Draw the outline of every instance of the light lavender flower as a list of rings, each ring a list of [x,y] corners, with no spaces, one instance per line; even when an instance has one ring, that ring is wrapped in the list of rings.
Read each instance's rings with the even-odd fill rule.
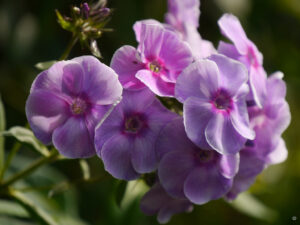
[[[238,170],[239,160],[239,154],[231,155],[222,155],[212,150],[204,150],[198,147],[191,142],[186,135],[182,118],[180,117],[173,120],[162,130],[156,144],[157,155],[160,160],[158,170],[159,180],[167,193],[176,198],[186,198],[196,204],[204,204],[212,200],[220,198],[228,192],[231,187],[233,179]]]
[[[213,149],[222,154],[234,154],[241,150],[247,139],[254,139],[255,134],[249,126],[249,121],[246,103],[246,99],[249,89],[247,83],[248,77],[246,69],[242,64],[223,55],[213,55],[208,59],[200,60],[190,65],[178,78],[176,85],[175,96],[184,106],[183,112],[185,128],[188,137],[197,145],[203,149]]]
[[[171,120],[175,115],[161,105],[161,104],[149,90],[146,89],[141,91],[125,91],[121,102],[104,122],[96,131],[95,138],[95,144],[98,156],[103,160],[104,166],[105,168],[110,174],[119,179],[130,180],[138,178],[140,174],[151,172],[156,169],[158,163],[155,152],[155,143],[159,133],[163,126]]]
[[[37,138],[45,144],[53,144],[58,150],[63,155],[70,158],[80,158],[93,156],[96,152],[94,146],[94,131],[95,127],[107,111],[111,104],[115,103],[121,96],[122,92],[122,87],[114,71],[94,57],[90,56],[84,56],[65,61],[61,61],[56,63],[47,70],[39,74],[32,85],[30,93],[26,103],[26,112],[27,118],[32,129]]]
[[[247,142],[245,148],[240,151],[240,169],[234,180],[233,186],[230,191],[226,196],[230,200],[234,199],[239,193],[248,189],[254,182],[257,176],[269,165],[283,162],[287,157],[288,153],[284,141],[281,136],[288,126],[290,122],[291,118],[289,107],[285,99],[286,92],[286,88],[285,84],[282,80],[283,74],[278,72],[267,79],[267,98],[263,109],[261,109],[256,106],[249,107],[250,124],[256,132],[256,136],[255,140]]]

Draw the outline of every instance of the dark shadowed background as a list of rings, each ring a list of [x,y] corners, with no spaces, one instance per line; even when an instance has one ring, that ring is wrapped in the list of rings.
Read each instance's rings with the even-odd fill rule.
[[[221,36],[216,22],[224,12],[231,12],[238,16],[249,38],[254,41],[264,56],[264,65],[268,74],[279,70],[284,72],[288,88],[287,99],[290,105],[292,116],[292,123],[284,135],[289,152],[288,160],[281,165],[272,166],[259,176],[255,184],[251,187],[250,192],[258,200],[273,211],[274,215],[271,220],[267,214],[258,215],[263,210],[244,202],[248,212],[252,210],[258,219],[237,210],[223,200],[214,201],[202,206],[196,206],[192,213],[177,215],[173,217],[169,224],[179,225],[198,224],[204,225],[209,224],[223,225],[240,224],[246,225],[255,224],[274,224],[279,225],[300,224],[300,100],[300,0],[201,0],[200,32],[203,38],[211,40],[216,47]],[[27,124],[24,109],[26,99],[32,82],[39,72],[34,66],[38,62],[58,59],[63,52],[72,34],[61,29],[57,23],[54,10],[59,9],[62,14],[68,14],[70,5],[78,5],[81,1],[43,0],[2,0],[0,4],[0,92],[6,109],[7,127]],[[87,184],[73,181],[82,176],[77,161],[63,161],[50,166],[30,177],[26,182],[32,186],[40,186],[55,182],[60,183],[66,180],[72,182],[57,191],[51,198],[44,197],[43,201],[47,202],[61,214],[74,218],[80,218],[85,222],[77,224],[102,225],[115,225],[119,224],[134,225],[144,225],[157,224],[155,217],[146,217],[139,211],[138,200],[130,201],[120,210],[114,200],[118,183],[108,175],[99,181]],[[133,23],[137,20],[152,18],[162,21],[166,10],[166,0],[108,0],[110,7],[114,9],[114,15],[108,27],[114,28],[114,32],[105,34],[98,42],[99,47],[104,58],[102,62],[109,64],[112,55],[116,49],[125,44],[136,46],[135,37],[132,28]],[[6,207],[0,204],[0,225],[24,225],[35,224],[24,215],[14,215],[14,219],[10,219],[1,212]],[[22,147],[20,154],[14,161],[12,171],[25,167],[29,160],[38,156],[26,147]],[[92,176],[98,177],[105,173],[99,159],[93,158],[88,160],[92,168]],[[71,53],[70,58],[90,53],[77,44]],[[6,149],[10,149],[13,143],[13,139],[7,138]],[[45,195],[50,191],[45,187],[38,191]],[[32,193],[30,189],[25,191]]]

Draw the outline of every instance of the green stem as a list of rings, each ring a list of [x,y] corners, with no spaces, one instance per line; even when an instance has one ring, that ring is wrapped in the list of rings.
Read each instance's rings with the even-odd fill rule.
[[[28,167],[26,169],[19,172],[14,175],[7,180],[3,182],[0,188],[5,188],[20,179],[27,176],[33,172],[38,168],[43,165],[54,161],[58,158],[59,155],[57,151],[55,150],[54,150],[46,157],[42,157],[34,162]]]
[[[78,41],[78,37],[75,35],[73,35],[72,38],[69,43],[66,49],[62,55],[59,59],[59,60],[63,60],[67,59],[67,58],[69,55],[72,49],[77,42]]]
[[[9,153],[6,160],[2,170],[1,169],[0,177],[0,181],[1,181],[3,177],[11,162],[14,157],[20,148],[21,146],[22,145],[18,142],[16,142],[13,147],[11,151]]]

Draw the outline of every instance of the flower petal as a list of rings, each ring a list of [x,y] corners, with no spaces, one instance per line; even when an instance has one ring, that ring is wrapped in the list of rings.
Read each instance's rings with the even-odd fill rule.
[[[158,214],[157,219],[159,223],[164,224],[168,222],[174,214],[184,212],[190,212],[193,210],[193,206],[192,203],[185,199],[180,199],[170,198],[169,200],[168,198],[167,204],[160,210]]]
[[[129,140],[127,136],[123,135],[116,135],[108,140],[103,146],[101,154],[105,169],[108,172],[113,176],[118,179],[128,180],[132,180],[137,179],[139,175],[132,166],[131,161],[131,150],[134,144]]]
[[[268,155],[266,159],[267,164],[278,164],[283,162],[287,159],[288,153],[285,143],[285,142],[281,137],[280,140],[276,148],[269,154]]]
[[[72,63],[74,64],[68,64],[63,67],[62,84],[62,90],[65,94],[66,93],[71,96],[78,96],[82,90],[83,81],[84,75],[84,73],[80,64],[76,63]]]
[[[179,23],[187,23],[196,28],[199,26],[200,6],[200,1],[198,0],[184,0],[186,1],[178,0],[168,0],[168,12],[166,16],[166,20],[169,16],[169,15],[173,15]],[[172,22],[167,20],[167,23],[172,24],[170,25],[176,26],[176,24],[169,23]]]
[[[238,133],[242,136],[247,139],[253,140],[255,137],[255,132],[250,128],[249,119],[246,103],[244,99],[240,99],[242,100],[238,100],[235,105],[236,106],[234,110],[231,111],[230,116],[231,121],[233,126]]]
[[[162,129],[156,142],[156,150],[157,156],[159,160],[166,154],[173,151],[189,151],[193,152],[193,145],[191,141],[187,138],[186,137],[185,129],[184,128],[183,121],[182,117],[177,117],[175,118],[170,122]]]
[[[228,192],[232,184],[232,180],[226,178],[219,174],[216,168],[197,167],[189,175],[186,180],[184,184],[184,193],[187,198],[192,202],[199,205],[204,204],[212,200],[218,199]]]
[[[210,120],[205,130],[205,133],[206,139],[209,145],[214,149],[221,154],[235,154],[241,150],[244,145],[246,141],[247,140],[237,133],[231,122],[230,118],[225,115],[225,116],[221,113],[216,113]]]
[[[141,81],[147,86],[149,87],[149,89],[157,95],[167,97],[172,97],[174,96],[174,92],[175,84],[173,83],[168,83],[164,81],[158,76],[152,73],[151,71],[147,70],[143,69],[145,70],[140,70],[136,75],[137,78]]]
[[[96,154],[95,149],[93,143],[94,138],[90,136],[88,129],[87,129],[84,117],[70,117],[63,125],[59,127],[54,130],[52,140],[54,145],[61,154],[69,158],[85,158],[90,157]]]
[[[219,53],[236,60],[238,60],[241,55],[240,54],[237,50],[235,46],[232,44],[226,43],[222,41],[219,42],[218,51]]]
[[[45,144],[50,144],[52,140],[52,134],[53,130],[65,122],[67,118],[69,110],[69,104],[61,98],[54,94],[53,92],[39,89],[37,91],[34,87],[34,91],[29,96],[26,103],[26,115],[30,125],[36,137]]]
[[[283,76],[283,73],[279,71],[270,75],[270,76],[267,80],[267,86],[268,96],[268,100],[270,99],[271,101],[274,100],[276,101],[278,98],[285,98],[286,94],[286,85],[284,81],[282,80]]]
[[[159,58],[162,59],[166,68],[174,73],[174,72],[178,72],[178,74],[190,64],[193,60],[192,54],[190,48],[185,42],[181,41],[177,35],[173,32],[165,30],[164,33],[161,50],[159,54]]]
[[[220,172],[224,177],[229,179],[234,177],[237,173],[239,169],[240,157],[238,153],[237,154],[231,155],[222,155],[220,161]]]
[[[258,107],[262,108],[262,106],[263,106],[267,96],[267,77],[266,73],[262,67],[258,67],[258,68],[251,67],[250,69],[249,80],[250,87],[252,95],[254,99],[254,100],[258,106]]]
[[[222,33],[233,42],[236,47],[241,54],[246,54],[248,49],[248,39],[238,19],[238,18],[231,14],[225,14],[219,19],[218,24]]]
[[[47,70],[40,73],[32,84],[31,91],[32,92],[38,89],[46,90],[51,91],[55,93],[61,93],[61,95],[68,94],[63,92],[63,86],[65,91],[66,89],[66,85],[63,85],[64,81],[63,79],[65,71],[65,67],[68,68],[67,73],[71,72],[71,68],[77,68],[79,70],[77,73],[75,69],[77,79],[78,78],[80,77],[80,72],[82,73],[82,69],[79,64],[73,61],[69,60],[65,61],[60,61],[54,64]]]
[[[210,60],[204,59],[206,60],[200,60],[193,63],[185,69],[182,73],[178,78],[176,84],[175,96],[180,102],[184,102],[187,98],[191,97],[195,97],[205,99],[209,99],[211,95],[217,91],[219,84],[219,71],[216,63]]]
[[[193,154],[189,152],[186,153],[182,151],[175,151],[168,153],[164,156],[160,162],[158,169],[158,174],[162,185],[167,192],[169,194],[174,197],[180,198],[184,198],[183,187],[185,180],[189,174],[191,170],[195,167],[195,162]]]
[[[166,108],[156,99],[155,99],[149,107],[144,109],[144,115],[147,119],[147,123],[148,127],[145,133],[141,135],[136,137],[134,143],[134,147],[132,151],[132,162],[134,169],[140,173],[146,173],[151,172],[156,169],[158,160],[156,154],[155,149],[155,145],[160,132],[164,126],[174,118],[175,118],[176,114],[170,111]]]
[[[72,59],[82,65],[85,74],[83,82],[83,90],[88,96],[91,102],[101,105],[105,105],[112,104],[119,100],[122,93],[122,87],[118,79],[118,77],[114,70],[102,63],[96,58],[92,56],[83,56]]]
[[[126,90],[124,91],[122,101],[120,102],[120,106],[124,112],[144,112],[156,99],[154,94],[148,89],[142,89],[144,90],[136,91],[128,91]]]
[[[241,63],[235,60],[229,58],[223,55],[217,54],[213,54],[215,55],[210,56],[209,59],[213,60],[218,66],[220,74],[220,79],[219,86],[223,88],[227,91],[233,96],[235,95],[242,85],[248,81],[248,72],[245,66]]]
[[[131,160],[133,167],[138,173],[149,173],[155,170],[157,166],[157,160],[155,150],[155,143],[158,135],[152,132],[147,132],[144,136],[140,137],[136,137],[134,141],[134,145],[132,149],[131,148],[132,153]]]
[[[236,198],[239,193],[244,191],[248,189],[254,182],[257,175],[262,172],[262,171],[265,167],[265,165],[264,161],[258,158],[255,151],[254,150],[253,152],[251,148],[247,149],[243,149],[240,153],[240,163],[239,170],[237,174],[234,178],[233,184],[230,190],[226,195],[226,199],[232,200]]]
[[[139,50],[140,49],[142,54],[149,60],[155,60],[161,50],[164,32],[164,28],[162,26],[155,24],[147,24],[143,23],[141,27],[140,44]]]
[[[95,140],[94,142],[97,154],[101,159],[101,154],[103,146],[107,141],[116,135],[117,135],[121,134],[124,118],[124,114],[122,110],[121,109],[120,105],[118,105],[105,120],[99,127],[96,127],[95,132]]]
[[[189,139],[201,148],[204,149],[211,149],[206,140],[205,134],[205,130],[207,126],[208,123],[213,116],[212,110],[211,109],[212,107],[210,103],[203,102],[196,98],[192,97],[189,97],[184,103],[183,115],[184,119],[185,130]]]
[[[139,53],[134,47],[130,46],[124,46],[120,48],[114,53],[110,66],[118,75],[118,77],[120,81],[124,88],[136,90],[141,89],[145,87],[145,85],[135,77],[136,73],[140,70],[145,68],[145,65],[140,61],[139,57]]]
[[[175,199],[168,195],[159,183],[156,183],[143,197],[141,200],[140,207],[143,213],[147,215],[152,215],[157,213],[158,214],[157,218],[160,224],[161,223],[167,223],[171,218],[174,214],[182,212],[190,212],[193,208],[192,203],[185,199]]]
[[[90,110],[90,111],[85,117],[85,121],[86,125],[91,137],[95,137],[95,129],[100,122],[106,114],[107,112],[108,114],[111,106],[106,106],[98,105],[94,105]]]
[[[135,22],[134,26],[133,27],[135,33],[136,39],[139,43],[141,41],[142,31],[142,25],[145,24],[154,25],[158,25],[162,26],[162,25],[159,21],[152,19],[145,19],[147,20],[143,20]]]
[[[153,215],[157,213],[162,207],[170,197],[168,197],[168,196],[161,185],[159,183],[155,183],[151,188],[143,197],[140,202],[140,207],[143,213],[147,215]]]

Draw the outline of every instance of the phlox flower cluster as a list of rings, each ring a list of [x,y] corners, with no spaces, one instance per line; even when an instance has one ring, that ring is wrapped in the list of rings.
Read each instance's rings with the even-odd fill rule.
[[[277,72],[268,77],[263,67],[263,57],[253,42],[249,40],[238,19],[230,14],[223,15],[218,22],[222,34],[229,39],[228,43],[221,41],[216,50],[211,42],[203,39],[198,32],[200,9],[200,2],[196,0],[168,0],[169,9],[166,14],[164,23],[151,19],[136,22],[133,27],[138,45],[135,47],[126,45],[116,50],[109,68],[92,56],[83,56],[69,60],[59,62],[37,76],[33,84],[26,105],[26,114],[31,127],[37,138],[46,144],[53,144],[63,156],[74,158],[82,158],[96,155],[102,159],[105,170],[117,179],[128,180],[140,179],[142,174],[154,173],[156,180],[141,200],[141,210],[150,215],[157,214],[158,222],[167,223],[173,214],[193,210],[193,204],[200,205],[219,198],[233,200],[240,193],[248,189],[258,175],[269,165],[283,162],[287,156],[287,149],[281,135],[289,125],[291,117],[288,104],[285,99],[286,89],[282,72]],[[175,114],[171,106],[165,107],[161,102],[165,99],[182,104],[182,115]]]

